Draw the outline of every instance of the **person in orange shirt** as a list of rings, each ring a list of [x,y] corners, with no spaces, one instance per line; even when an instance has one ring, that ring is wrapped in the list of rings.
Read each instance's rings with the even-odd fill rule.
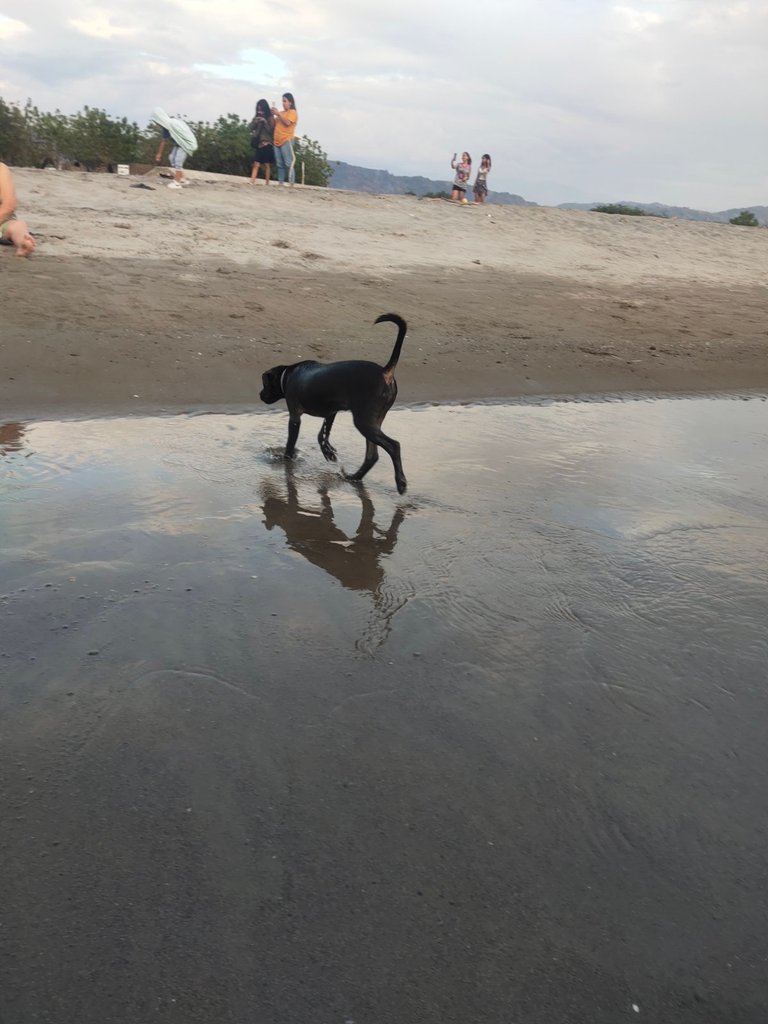
[[[289,91],[282,96],[282,111],[278,111],[277,106],[272,106],[271,110],[274,117],[274,140],[273,144],[279,182],[286,186],[292,186],[295,181],[295,157],[293,147],[293,142],[298,118],[293,95]]]

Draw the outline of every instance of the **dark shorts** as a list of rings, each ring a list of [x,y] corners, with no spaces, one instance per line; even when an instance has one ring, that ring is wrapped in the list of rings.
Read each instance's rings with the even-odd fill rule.
[[[454,182],[452,187],[454,191],[466,192],[467,188],[467,183],[462,183]]]
[[[271,144],[267,144],[257,147],[253,145],[252,146],[254,153],[253,158],[254,162],[271,164],[275,162],[273,146]]]

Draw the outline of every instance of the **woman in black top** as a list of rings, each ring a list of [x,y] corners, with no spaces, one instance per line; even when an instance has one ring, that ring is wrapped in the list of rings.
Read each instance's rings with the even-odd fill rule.
[[[264,176],[266,185],[270,183],[271,166],[274,161],[273,141],[274,129],[274,120],[268,102],[264,99],[260,99],[257,103],[254,117],[249,126],[251,133],[251,146],[254,151],[254,160],[252,167],[250,182],[254,185],[257,179],[260,165],[264,163]]]

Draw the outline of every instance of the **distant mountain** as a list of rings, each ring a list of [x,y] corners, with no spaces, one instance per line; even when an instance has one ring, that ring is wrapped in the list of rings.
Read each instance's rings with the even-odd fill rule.
[[[387,171],[366,168],[348,164],[342,161],[330,161],[332,172],[329,187],[367,193],[395,195],[412,194],[420,196],[430,193],[451,191],[451,181],[430,179],[422,176],[404,176],[394,175]],[[690,220],[726,223],[745,209],[751,210],[761,224],[768,226],[768,206],[739,207],[719,212],[711,212],[657,203],[645,203],[633,201],[622,201],[621,205],[634,206],[652,215]],[[496,204],[535,207],[540,205],[513,193],[489,191],[489,199]],[[591,203],[560,203],[557,209],[589,211],[598,205],[606,205],[605,200]]]
[[[705,221],[726,223],[746,209],[753,213],[761,224],[768,225],[768,206],[739,207],[723,211],[715,212],[704,211],[683,207],[671,206],[658,203],[645,203],[633,201],[621,201],[621,205],[636,207],[649,214],[696,221]],[[602,201],[591,203],[567,203],[559,204],[558,209],[582,210],[588,211],[599,205],[607,205]]]
[[[329,187],[367,193],[396,195],[413,194],[419,197],[432,192],[451,192],[451,181],[434,180],[421,176],[402,176],[394,175],[384,170],[376,170],[355,166],[339,161],[330,161],[332,172]],[[538,204],[527,201],[520,196],[506,192],[497,192],[489,190],[489,199],[497,204],[528,206],[537,206]]]

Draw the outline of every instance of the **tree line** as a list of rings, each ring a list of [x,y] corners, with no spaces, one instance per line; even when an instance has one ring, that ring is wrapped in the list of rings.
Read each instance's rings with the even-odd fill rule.
[[[0,160],[14,166],[38,167],[55,166],[81,166],[88,170],[113,169],[119,164],[153,164],[160,130],[154,124],[143,128],[125,118],[113,118],[102,109],[86,106],[75,114],[65,114],[58,110],[53,113],[40,111],[29,99],[24,106],[0,98]],[[187,168],[217,173],[248,175],[253,159],[247,120],[229,112],[212,122],[187,120],[198,140],[198,150],[184,163]],[[297,180],[301,181],[303,163],[305,184],[327,187],[332,171],[327,156],[317,141],[303,136],[295,140]]]
[[[618,214],[628,216],[645,216],[667,218],[667,213],[651,213],[640,208],[627,205],[626,204],[603,204],[593,207],[590,212],[597,212],[609,214]],[[729,224],[741,226],[759,227],[759,222],[753,211],[745,210],[736,216],[729,219]]]

